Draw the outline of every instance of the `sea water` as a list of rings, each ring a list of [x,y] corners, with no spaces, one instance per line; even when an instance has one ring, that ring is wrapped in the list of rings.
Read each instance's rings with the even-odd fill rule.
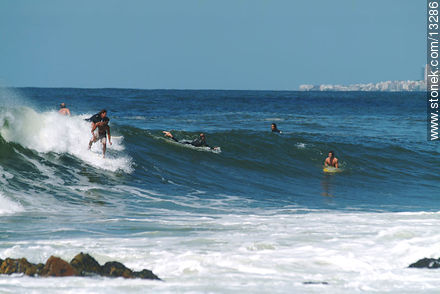
[[[307,92],[260,91],[195,91],[118,89],[2,88],[0,92],[0,258],[27,258],[30,262],[41,263],[53,254],[69,261],[79,252],[88,252],[101,263],[117,259],[133,270],[150,269],[164,281],[112,279],[99,277],[35,278],[20,275],[0,276],[0,293],[355,293],[439,293],[439,273],[435,270],[407,268],[409,264],[425,257],[440,258],[440,186],[439,145],[426,140],[425,93]],[[89,152],[90,123],[84,120],[104,108],[108,111],[113,145],[108,146],[105,160],[98,141]],[[221,147],[221,152],[212,152],[177,144],[163,136],[162,130],[170,131],[179,139],[193,140],[203,131],[209,145]],[[323,163],[330,150],[334,150],[343,171],[332,175],[322,172]],[[65,102],[72,113],[71,118],[58,115],[57,109],[60,102]],[[277,124],[282,134],[270,133],[271,122]]]

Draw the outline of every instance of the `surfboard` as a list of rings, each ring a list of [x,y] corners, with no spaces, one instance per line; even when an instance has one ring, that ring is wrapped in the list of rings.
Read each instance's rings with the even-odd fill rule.
[[[154,137],[157,139],[163,140],[168,143],[177,145],[194,150],[198,151],[209,152],[218,154],[222,153],[221,147],[209,147],[205,146],[197,147],[190,144],[185,144],[181,142],[176,142],[168,138],[160,137]]]
[[[339,168],[331,167],[332,166],[327,166],[323,168],[323,172],[330,173],[335,173],[343,171]]]

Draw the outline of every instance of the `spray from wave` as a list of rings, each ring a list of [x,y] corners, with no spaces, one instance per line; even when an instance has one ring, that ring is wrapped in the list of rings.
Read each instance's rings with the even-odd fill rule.
[[[25,148],[34,150],[40,153],[47,153],[52,152],[60,154],[69,154],[95,167],[111,171],[116,171],[120,170],[127,173],[132,173],[132,159],[123,153],[124,148],[123,141],[123,137],[113,137],[113,146],[108,145],[108,152],[105,159],[102,158],[101,144],[97,143],[93,145],[91,151],[87,150],[88,144],[91,137],[90,128],[90,124],[83,119],[91,115],[85,115],[68,117],[60,115],[56,111],[44,112],[39,112],[30,107],[21,105],[23,103],[13,103],[8,106],[8,100],[1,100],[4,101],[0,105],[0,136],[8,143],[15,143],[20,145]]]
[[[4,215],[11,214],[24,211],[24,209],[20,204],[9,199],[0,193],[0,215]]]

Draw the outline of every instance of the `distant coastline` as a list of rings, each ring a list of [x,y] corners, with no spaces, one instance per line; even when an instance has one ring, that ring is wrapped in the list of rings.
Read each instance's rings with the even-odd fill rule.
[[[321,85],[305,84],[300,85],[298,89],[225,89],[193,88],[183,89],[175,88],[135,88],[113,87],[109,86],[105,87],[100,86],[96,87],[54,86],[10,86],[0,85],[0,90],[17,89],[30,89],[28,90],[37,89],[70,90],[135,90],[158,91],[216,91],[223,92],[221,91],[241,92],[245,91],[264,92],[279,92],[312,91],[330,91],[334,92],[343,91],[349,92],[350,91],[386,92],[425,92],[427,89],[425,81],[421,80],[417,81],[387,81],[375,83],[342,85],[322,84]]]
[[[304,84],[299,86],[299,91],[369,91],[394,92],[409,91],[407,92],[416,91],[426,91],[427,88],[424,80],[414,81],[407,80],[409,81],[387,81],[375,83],[362,84],[340,85],[323,84],[319,85]]]

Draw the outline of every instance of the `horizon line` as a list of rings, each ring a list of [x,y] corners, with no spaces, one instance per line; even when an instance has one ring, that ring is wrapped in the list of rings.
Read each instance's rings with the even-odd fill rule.
[[[187,88],[189,89],[175,88],[134,88],[112,87],[67,87],[59,86],[55,87],[45,86],[0,86],[0,90],[1,88],[32,89],[70,89],[93,90],[135,90],[158,91],[244,91],[267,92],[427,92],[425,91],[378,91],[356,90],[325,90],[327,91],[319,90],[303,90],[297,89],[293,90],[257,89],[210,89],[206,88],[196,89]],[[331,83],[327,85],[332,85]]]

